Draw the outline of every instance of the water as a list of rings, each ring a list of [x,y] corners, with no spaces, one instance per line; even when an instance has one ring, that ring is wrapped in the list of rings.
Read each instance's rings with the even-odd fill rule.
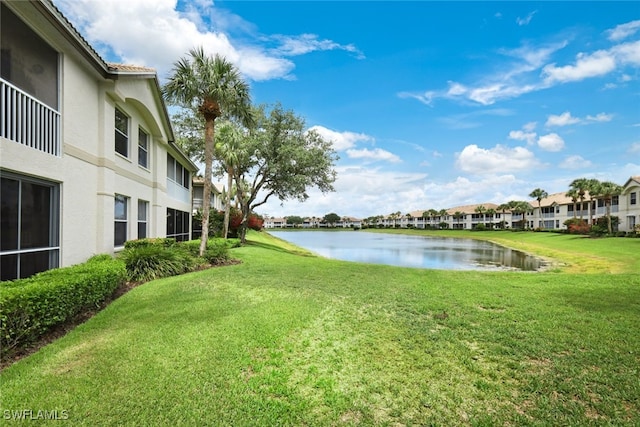
[[[364,231],[277,231],[269,230],[269,233],[325,257],[349,261],[390,265],[406,267],[452,270],[510,270],[535,271],[544,266],[542,260],[518,251],[488,242],[469,239],[372,233]]]

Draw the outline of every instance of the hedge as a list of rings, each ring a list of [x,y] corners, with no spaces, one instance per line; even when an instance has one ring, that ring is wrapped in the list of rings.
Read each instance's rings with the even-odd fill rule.
[[[107,255],[99,255],[92,258],[85,263],[69,267],[55,269],[40,273],[29,278],[0,283],[0,357],[28,346],[54,327],[72,319],[87,310],[98,308],[107,297],[111,296],[118,286],[126,280],[126,271],[124,263]]]

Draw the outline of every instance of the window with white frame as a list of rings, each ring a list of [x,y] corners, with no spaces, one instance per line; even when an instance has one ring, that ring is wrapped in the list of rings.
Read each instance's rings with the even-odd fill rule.
[[[125,195],[116,194],[114,200],[114,247],[122,247],[127,240],[127,232],[128,224],[127,226],[128,212],[128,199]]]
[[[631,194],[630,192],[630,205],[636,205],[637,203],[637,194],[636,192],[632,192]]]
[[[138,164],[143,167],[148,169],[149,165],[149,135],[141,128],[139,128],[138,139]]]
[[[129,118],[123,112],[116,108],[115,111],[115,151],[123,156],[128,157],[129,155]]]
[[[0,280],[10,280],[28,277],[36,273],[54,268],[59,267],[60,193],[59,184],[33,178],[1,172],[0,181],[0,217],[2,221],[2,230],[0,234]]]
[[[138,200],[138,239],[140,239],[148,237],[148,210],[149,202],[142,200]]]

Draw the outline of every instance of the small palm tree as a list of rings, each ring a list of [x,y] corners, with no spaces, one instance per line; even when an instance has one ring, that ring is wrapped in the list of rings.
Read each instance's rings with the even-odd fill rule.
[[[589,188],[589,179],[585,178],[579,178],[574,180],[570,184],[570,188],[576,192],[577,196],[580,201],[580,220],[583,221],[583,209],[582,209],[585,198],[586,193]]]
[[[536,188],[536,189],[532,191],[529,195],[529,197],[535,198],[538,202],[539,212],[539,228],[542,228],[542,217],[541,204],[541,200],[547,197],[548,197],[548,193],[544,190],[540,188]]]
[[[565,195],[570,198],[571,198],[573,205],[573,217],[575,220],[576,216],[576,207],[577,201],[579,197],[578,192],[575,188],[571,188]]]
[[[228,235],[230,218],[231,201],[233,182],[234,170],[238,162],[241,155],[241,135],[240,130],[229,121],[225,121],[220,124],[217,134],[215,136],[214,153],[216,158],[221,162],[227,173],[227,185],[230,190],[226,192],[225,205],[225,210],[223,236],[226,239]]]
[[[509,211],[510,211],[510,207],[509,203],[504,203],[500,205],[499,205],[497,209],[498,210],[501,212],[502,212],[502,220],[501,222],[503,230],[506,226],[506,220],[505,222],[506,216],[506,212]]]
[[[463,212],[459,211],[455,211],[453,215],[452,215],[455,220],[456,218],[456,222],[459,224],[461,219],[464,218],[465,214]]]
[[[496,210],[492,208],[488,208],[485,213],[489,218],[490,229],[491,228],[492,230],[494,225],[493,222],[493,217],[495,216],[496,212]]]
[[[589,193],[590,199],[590,220],[589,222],[592,226],[594,223],[594,203],[597,199],[601,192],[601,182],[596,179],[588,179],[587,182],[587,188]]]
[[[186,108],[195,108],[203,118],[205,123],[204,133],[205,155],[205,163],[203,209],[203,230],[200,247],[201,256],[207,247],[212,169],[214,149],[215,120],[224,114],[239,119],[244,126],[252,126],[254,121],[251,112],[251,102],[248,85],[244,81],[235,66],[219,55],[212,57],[205,54],[201,47],[189,51],[188,57],[179,59],[174,65],[172,73],[163,88],[163,95],[168,102],[176,104]]]
[[[623,187],[619,185],[609,181],[605,181],[600,183],[598,190],[599,195],[605,200],[606,218],[607,216],[608,233],[612,235],[612,224],[610,211],[613,197],[621,194],[623,190]]]
[[[482,215],[482,223],[484,227],[485,216],[485,213],[487,209],[482,205],[479,205],[473,210],[477,213],[481,215]]]

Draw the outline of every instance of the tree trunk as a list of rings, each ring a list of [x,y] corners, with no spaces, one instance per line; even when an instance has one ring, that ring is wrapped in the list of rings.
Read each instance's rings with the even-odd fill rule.
[[[225,213],[224,222],[223,239],[227,239],[228,234],[229,230],[230,214],[231,188],[233,180],[233,170],[230,166],[227,170],[228,180],[227,184],[228,186],[225,203]]]
[[[214,133],[215,119],[205,118],[204,140],[205,142],[205,166],[203,196],[203,207],[202,230],[199,254],[203,256],[207,246],[209,227],[210,203],[210,198],[212,182],[212,169],[214,145]]]

